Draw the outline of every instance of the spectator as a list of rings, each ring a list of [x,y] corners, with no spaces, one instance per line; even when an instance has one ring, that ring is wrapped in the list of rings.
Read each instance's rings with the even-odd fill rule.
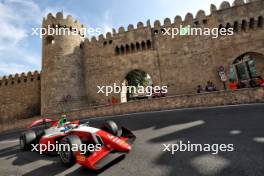
[[[201,85],[198,85],[197,91],[198,95],[200,93],[202,93],[203,89]]]
[[[207,81],[207,85],[206,85],[205,89],[208,93],[210,90],[210,81]]]
[[[257,79],[257,83],[262,87],[264,87],[264,79],[260,76],[258,76]]]
[[[210,83],[212,87],[213,91],[217,91],[217,89],[213,82],[210,82]]]
[[[106,105],[111,105],[111,101],[112,100],[108,99],[108,104]]]
[[[259,78],[255,79],[251,79],[249,82],[250,87],[254,88],[255,87],[259,87],[260,85],[257,80]]]
[[[216,91],[217,90],[215,85],[212,83],[214,82],[208,81],[205,89],[206,89],[207,93],[208,92]]]
[[[236,90],[237,88],[237,84],[235,80],[230,80],[229,85],[229,89],[232,90]]]
[[[118,104],[119,103],[117,98],[113,97],[112,98],[112,104]]]
[[[238,89],[246,88],[246,84],[241,81],[238,81],[237,86]]]

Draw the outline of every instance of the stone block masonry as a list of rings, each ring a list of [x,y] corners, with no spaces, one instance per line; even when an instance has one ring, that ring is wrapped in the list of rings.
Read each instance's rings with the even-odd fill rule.
[[[235,91],[222,91],[210,93],[198,94],[193,94],[174,96],[167,97],[156,99],[148,99],[119,104],[112,106],[104,106],[92,107],[76,111],[66,113],[69,119],[73,120],[78,119],[86,119],[98,117],[126,114],[140,112],[145,112],[176,109],[198,107],[211,107],[227,105],[247,104],[254,103],[264,103],[264,88],[256,88],[254,89],[243,89]],[[19,120],[15,123],[6,121],[4,124],[0,124],[0,132],[15,129],[24,128],[33,121],[41,118],[41,116],[35,116],[37,117],[27,119]],[[61,114],[52,114],[54,115],[44,116],[53,119],[57,119],[61,117]]]
[[[80,32],[75,36],[45,35],[42,40],[42,68],[41,73],[14,75],[0,79],[0,122],[14,121],[16,119],[29,118],[39,114],[43,116],[72,112],[100,105],[105,108],[90,108],[88,116],[109,114],[108,112],[115,114],[126,112],[131,112],[182,107],[191,106],[218,104],[205,99],[216,94],[193,96],[183,96],[195,93],[198,85],[205,85],[207,81],[212,81],[219,90],[223,90],[223,85],[216,70],[222,65],[226,70],[227,79],[231,78],[231,67],[245,59],[251,58],[256,66],[256,74],[264,77],[264,0],[249,0],[245,2],[241,0],[235,0],[232,5],[225,1],[218,8],[211,4],[211,12],[207,15],[203,10],[199,10],[196,15],[189,13],[183,18],[177,15],[173,20],[166,18],[163,23],[156,19],[153,26],[149,20],[145,24],[139,21],[135,27],[131,23],[127,28],[121,27],[111,33],[88,39]],[[138,102],[130,102],[116,106],[103,106],[109,103],[109,98],[121,99],[119,94],[112,94],[107,97],[103,94],[97,94],[97,86],[106,86],[115,83],[120,86],[129,72],[134,70],[141,70],[149,74],[155,86],[168,86],[168,98],[162,98],[158,100],[146,100]],[[179,25],[204,28],[233,28],[235,35],[215,38],[208,36],[178,36],[174,38],[164,35],[164,28],[173,28],[181,26]],[[42,28],[66,28],[79,31],[85,26],[75,20],[70,15],[64,18],[63,13],[59,12],[55,15],[49,14],[43,19]],[[225,104],[225,99],[218,96],[234,95],[232,93],[220,91],[214,100]],[[236,79],[242,79],[240,75],[236,74]],[[242,98],[244,93],[248,91],[240,91]],[[236,98],[242,101],[235,91]],[[234,98],[231,103],[236,103]]]

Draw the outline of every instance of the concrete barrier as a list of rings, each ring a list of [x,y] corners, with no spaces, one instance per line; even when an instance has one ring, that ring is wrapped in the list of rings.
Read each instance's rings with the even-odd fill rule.
[[[103,116],[118,115],[137,112],[142,112],[163,110],[176,109],[183,108],[212,106],[229,105],[239,104],[256,103],[264,103],[264,88],[256,88],[252,89],[244,89],[232,91],[221,91],[209,93],[195,94],[182,95],[166,97],[160,98],[148,99],[133,101],[121,104],[113,105],[109,105],[93,107],[76,111],[68,112],[67,115],[70,119],[74,119],[91,118]],[[0,132],[14,129],[23,128],[27,125],[34,120],[41,118],[42,117],[38,116],[33,118],[14,121],[11,121],[0,125]],[[56,119],[62,115],[60,114],[56,114],[47,117],[49,118]]]

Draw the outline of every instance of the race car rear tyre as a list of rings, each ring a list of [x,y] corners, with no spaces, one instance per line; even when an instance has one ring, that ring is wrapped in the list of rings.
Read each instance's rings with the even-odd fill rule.
[[[44,129],[34,129],[34,130],[36,134],[36,138],[39,139],[45,134]]]
[[[31,148],[31,144],[35,142],[36,138],[37,137],[35,132],[32,130],[28,130],[30,131],[27,131],[21,134],[20,139],[20,148],[23,150],[27,150]]]
[[[63,150],[59,151],[60,158],[62,162],[65,166],[69,167],[73,166],[76,162],[76,151],[71,150],[74,148],[75,150],[77,145],[77,147],[81,146],[82,143],[79,137],[75,135],[69,135],[71,136],[67,136],[61,140],[61,144],[65,145],[70,147],[65,147],[65,150]],[[64,148],[63,146],[62,148]]]
[[[115,136],[119,135],[118,134],[118,128],[117,124],[113,121],[110,120],[106,122],[102,125],[101,129]]]

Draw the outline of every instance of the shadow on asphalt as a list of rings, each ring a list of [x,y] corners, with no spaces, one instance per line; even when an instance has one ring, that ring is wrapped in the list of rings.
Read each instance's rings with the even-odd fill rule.
[[[63,165],[60,160],[58,155],[48,155],[42,154],[41,156],[38,152],[24,151],[20,150],[19,146],[15,144],[15,146],[5,148],[1,150],[0,151],[0,158],[12,159],[12,158],[16,159],[11,163],[15,166],[23,166],[29,164],[33,164],[38,161],[42,161],[44,160],[51,163],[40,167],[36,165],[37,169],[33,169],[33,170],[25,174],[22,175],[24,176],[28,176],[49,175],[54,175],[59,174],[67,170],[68,168]],[[96,176],[103,172],[107,169],[111,167],[112,165],[116,164],[124,159],[124,157],[119,158],[121,159],[116,160],[108,165],[104,168],[99,171],[92,171],[84,167],[76,165],[72,167],[78,167],[74,171],[69,174],[65,174],[65,176],[80,176],[84,175],[87,176],[87,174],[90,176]]]
[[[145,162],[152,162],[157,167],[165,166],[169,167],[169,173],[165,175],[173,176],[178,175],[206,176],[210,175],[215,176],[250,176],[248,175],[261,176],[264,174],[264,143],[252,140],[257,137],[264,137],[264,110],[263,105],[259,106],[249,106],[228,108],[208,109],[184,110],[176,111],[169,111],[161,113],[146,113],[142,114],[113,117],[108,117],[107,120],[111,119],[135,132],[146,129],[151,128],[153,132],[175,126],[175,131],[165,132],[153,137],[149,135],[147,138],[143,135],[136,138],[146,139],[147,145],[160,145],[162,148],[162,144],[175,143],[180,140],[184,142],[190,141],[194,144],[234,144],[235,152],[221,152],[217,155],[209,155],[208,152],[177,152],[173,155],[168,152],[152,151],[158,153],[158,157],[149,161],[144,158]],[[54,175],[62,173],[67,169],[60,162],[58,157],[52,157],[30,152],[21,152],[16,146],[0,150],[0,158],[7,157],[14,157],[16,158],[12,164],[17,166],[21,166],[26,164],[33,163],[39,160],[46,160],[52,163],[37,168],[25,174],[25,176],[36,175],[43,175],[43,173],[48,173],[48,175]],[[103,171],[97,173],[89,170],[83,167],[78,167],[65,176],[69,176],[76,175],[80,176],[85,175],[100,175]],[[185,129],[177,130],[177,125],[188,124],[197,121],[203,121],[203,124]],[[106,118],[100,118],[91,120],[95,126],[99,126]],[[232,134],[232,131],[239,131],[239,133]],[[148,168],[141,174],[148,173]]]
[[[223,108],[211,109],[180,110],[175,113],[175,111],[168,111],[165,113],[146,113],[132,116],[132,115],[127,116],[128,118],[117,117],[111,118],[117,122],[117,123],[127,127],[134,131],[140,130],[148,128],[152,128],[153,132],[164,129],[170,126],[181,125],[203,120],[204,124],[184,129],[166,134],[162,134],[147,141],[151,145],[174,143],[180,140],[186,143],[189,141],[193,144],[234,144],[235,152],[221,152],[217,155],[208,155],[208,152],[177,152],[173,155],[167,152],[161,152],[159,156],[153,161],[157,167],[164,166],[170,166],[170,171],[169,176],[181,175],[204,176],[210,175],[217,176],[250,176],[248,175],[260,176],[264,176],[264,141],[259,142],[252,140],[257,137],[260,137],[264,140],[264,109],[262,104],[258,106],[228,107]],[[239,134],[233,134],[232,131],[239,131]],[[102,120],[96,120],[99,122]]]

